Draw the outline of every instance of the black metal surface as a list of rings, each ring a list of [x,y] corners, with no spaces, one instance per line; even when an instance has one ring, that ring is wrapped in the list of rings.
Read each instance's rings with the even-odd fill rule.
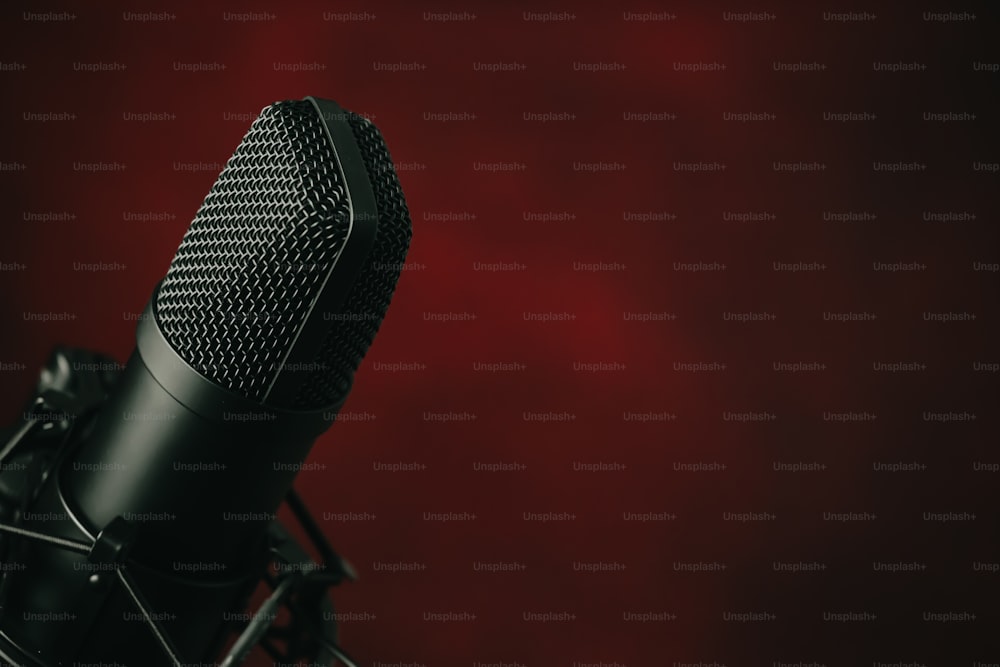
[[[246,134],[211,189],[185,235],[161,285],[156,305],[165,336],[190,365],[212,380],[247,397],[261,400],[280,365],[345,240],[350,225],[345,185],[337,171],[331,143],[325,137],[315,110],[305,101],[285,101],[265,108]]]
[[[361,152],[375,198],[378,218],[378,233],[367,263],[358,277],[345,305],[339,313],[330,314],[333,323],[316,359],[320,368],[304,382],[296,401],[301,406],[323,405],[337,395],[340,386],[349,382],[376,335],[388,308],[410,244],[412,228],[409,212],[388,150],[380,132],[369,120],[347,111],[347,119]]]
[[[73,454],[71,464],[60,471],[65,499],[88,530],[98,531],[119,515],[147,517],[140,530],[156,536],[156,540],[139,542],[133,557],[150,567],[169,571],[211,564],[232,573],[241,569],[246,554],[260,545],[272,515],[287,494],[319,431],[298,429],[297,416],[266,411],[222,413],[217,420],[195,412],[180,401],[192,388],[179,385],[173,394],[167,391],[141,355],[134,353],[122,375],[120,383],[96,417],[90,433]]]
[[[337,151],[310,101],[289,101],[273,104],[260,114],[223,170],[186,233],[155,298],[156,313],[166,339],[190,366],[222,387],[269,405],[305,410],[324,407],[343,397],[361,360],[371,344],[388,307],[409,244],[411,225],[403,195],[382,137],[370,122],[348,111],[346,117],[362,155],[378,211],[351,209],[351,185],[340,168]],[[371,216],[378,218],[375,245],[367,255],[361,273],[349,276],[352,287],[344,307],[331,313],[313,311],[354,228]],[[309,319],[323,323],[322,348],[308,360],[297,362],[297,390],[268,400],[268,390],[287,369],[286,363]]]
[[[23,528],[19,514],[23,501],[20,495],[0,496],[0,533],[3,537],[3,578],[31,587],[31,599],[42,607],[23,606],[16,589],[12,600],[7,586],[0,590],[0,609],[19,612],[0,621],[0,663],[6,667],[54,667],[67,664],[100,664],[112,657],[115,664],[137,667],[185,664],[176,645],[188,643],[188,637],[170,633],[178,627],[175,611],[191,615],[224,601],[233,587],[222,578],[215,581],[183,577],[163,577],[131,562],[128,555],[139,536],[132,524],[117,516],[96,538],[79,531],[70,517],[45,522],[43,532]],[[315,523],[294,491],[287,499],[323,558],[323,564],[316,564],[276,521],[269,526],[267,545],[253,559],[266,560],[267,553],[286,567],[274,583],[287,593],[280,600],[292,612],[290,625],[259,624],[249,632],[240,621],[218,622],[210,632],[221,637],[243,632],[247,639],[222,659],[225,665],[238,665],[256,643],[266,640],[274,652],[274,639],[283,638],[287,646],[280,654],[289,665],[305,660],[317,665],[338,661],[348,667],[355,664],[336,643],[337,628],[327,588],[342,581],[342,558],[334,552],[322,534],[309,530]],[[1,431],[10,441],[0,440],[2,476],[19,477],[24,469],[10,466],[12,461],[28,461],[31,467],[45,468],[39,479],[54,479],[51,468],[78,444],[72,437],[72,426],[103,405],[107,392],[118,379],[118,373],[96,370],[107,363],[90,363],[99,358],[86,351],[61,348],[55,351],[42,373],[37,394],[22,414],[22,423],[35,425],[29,429],[13,427]],[[66,612],[79,615],[64,627],[56,642],[37,644],[32,630],[52,623],[22,623],[24,613]],[[76,579],[88,580],[95,575],[104,581],[88,587],[76,606],[62,609],[48,606],[63,599],[47,594]],[[140,625],[123,634],[122,613],[129,612],[142,618]],[[29,552],[30,574],[9,566],[23,562],[11,554]],[[38,489],[17,485],[35,501]],[[263,607],[249,617],[259,620],[268,608]],[[46,507],[35,504],[34,511],[47,511]],[[238,589],[249,590],[251,586],[239,584]]]

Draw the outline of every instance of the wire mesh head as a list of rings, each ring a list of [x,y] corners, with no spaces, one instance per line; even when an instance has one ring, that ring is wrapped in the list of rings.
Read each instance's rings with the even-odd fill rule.
[[[348,111],[348,120],[362,154],[375,198],[379,218],[376,239],[368,261],[358,277],[342,311],[331,318],[334,322],[322,346],[317,360],[321,365],[300,388],[296,403],[309,406],[326,405],[348,388],[352,376],[372,342],[386,313],[408,249],[412,232],[409,213],[390,155],[380,132],[369,120]]]
[[[266,107],[252,125],[210,191],[184,237],[156,296],[157,317],[165,338],[186,362],[211,381],[251,399],[263,400],[307,317],[324,317],[331,323],[324,342],[292,405],[279,406],[306,410],[331,404],[346,391],[386,312],[412,232],[409,217],[389,155],[377,130],[367,120],[350,113],[350,123],[363,154],[376,197],[379,219],[374,247],[348,296],[344,314],[319,314],[310,310],[344,245],[350,228],[350,207],[347,189],[337,168],[334,149],[313,105],[307,101],[286,101]]]

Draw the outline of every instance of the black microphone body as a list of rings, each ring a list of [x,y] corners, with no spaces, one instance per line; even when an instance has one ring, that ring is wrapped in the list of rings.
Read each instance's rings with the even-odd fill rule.
[[[226,166],[189,229],[163,281],[156,288],[137,326],[137,346],[106,402],[74,430],[66,459],[57,463],[20,524],[24,528],[57,537],[97,544],[84,554],[33,543],[18,544],[25,571],[5,573],[0,622],[0,656],[30,656],[44,666],[99,662],[148,667],[216,658],[267,567],[270,527],[315,439],[329,427],[348,394],[354,373],[384,317],[409,244],[411,223],[387,150],[373,124],[326,99],[278,103],[264,110]],[[136,607],[136,595],[149,606],[177,655],[170,659]],[[115,569],[125,566],[137,591],[123,584]]]

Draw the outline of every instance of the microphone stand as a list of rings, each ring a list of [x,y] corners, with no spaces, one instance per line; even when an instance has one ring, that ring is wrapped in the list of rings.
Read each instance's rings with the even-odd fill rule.
[[[94,539],[72,540],[23,528],[22,518],[40,487],[74,449],[73,428],[100,408],[118,375],[115,361],[90,351],[71,348],[56,348],[42,371],[36,391],[20,425],[14,426],[0,450],[0,563],[8,563],[25,540],[84,555],[103,572],[112,572],[164,654],[175,667],[191,664],[181,657],[129,571],[129,552],[135,541],[136,525],[119,516],[112,520]],[[292,489],[284,500],[322,561],[316,563],[276,520],[268,528],[268,554],[276,572],[264,572],[263,579],[272,592],[248,620],[231,624],[230,632],[239,633],[218,667],[238,667],[258,645],[275,660],[294,665],[297,661],[358,667],[337,643],[337,625],[328,589],[346,579],[357,581],[356,573],[349,563],[334,551],[300,497]],[[15,667],[51,667],[4,633],[0,630],[0,660]],[[0,580],[0,609],[4,603],[11,573],[5,567]],[[286,626],[274,625],[280,608],[288,610],[291,620]]]

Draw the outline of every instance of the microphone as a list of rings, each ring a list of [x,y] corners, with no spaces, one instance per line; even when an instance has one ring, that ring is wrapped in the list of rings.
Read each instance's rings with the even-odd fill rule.
[[[349,393],[355,372],[382,324],[412,237],[410,216],[384,140],[372,122],[329,101],[310,97],[267,106],[253,123],[207,195],[137,324],[135,350],[117,378],[100,380],[65,373],[66,359],[82,352],[58,351],[24,423],[0,453],[0,547],[4,562],[24,565],[4,568],[0,594],[0,656],[13,664],[53,666],[92,662],[139,666],[213,664],[238,629],[244,631],[222,664],[235,665],[263,637],[283,600],[319,604],[326,587],[353,573],[328,546],[291,486],[315,439],[330,426]],[[275,513],[285,499],[322,555],[323,565],[313,564],[275,522]],[[243,613],[263,577],[274,589],[260,616]],[[331,636],[309,639],[312,653],[346,660]],[[31,443],[60,422],[64,432],[49,448]],[[18,452],[27,463],[11,468]]]

